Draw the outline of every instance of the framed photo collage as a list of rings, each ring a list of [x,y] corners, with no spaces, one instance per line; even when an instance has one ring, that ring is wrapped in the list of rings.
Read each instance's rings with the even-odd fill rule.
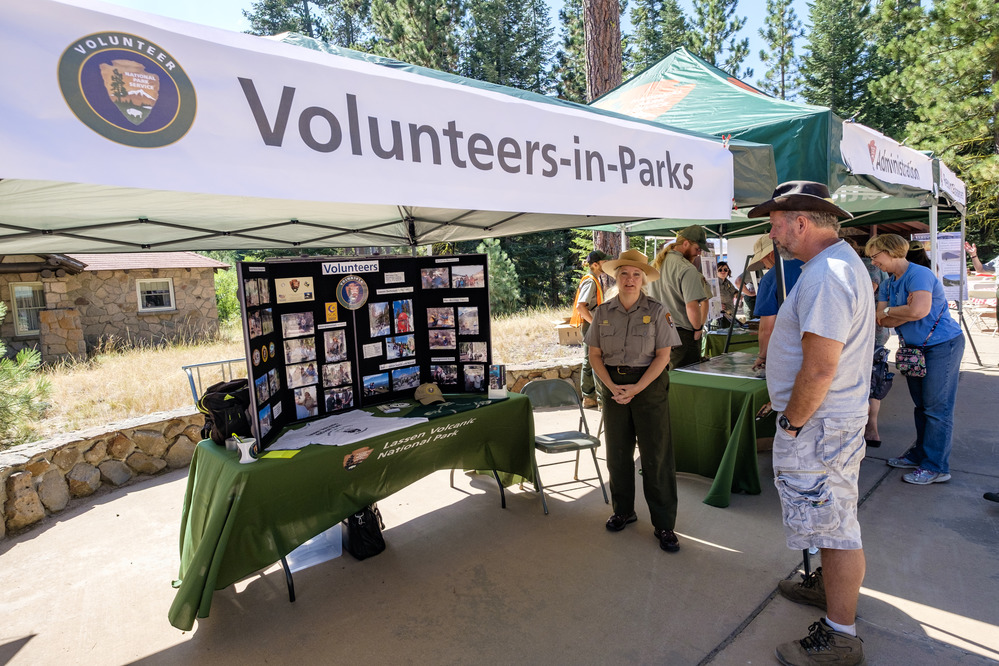
[[[491,358],[487,263],[486,255],[454,255],[434,257],[308,258],[238,263],[239,291],[255,434],[264,447],[288,424],[407,397],[423,382],[436,382],[444,393],[487,393]]]

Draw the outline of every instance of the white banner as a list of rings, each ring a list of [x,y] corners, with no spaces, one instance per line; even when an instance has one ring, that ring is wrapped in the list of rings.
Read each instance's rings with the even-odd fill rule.
[[[868,127],[853,122],[844,122],[842,128],[841,153],[846,164],[853,173],[873,176],[885,182],[910,186],[929,191],[933,190],[932,158],[910,148],[903,146],[892,139]]]
[[[942,160],[938,160],[939,168],[939,184],[941,192],[947,194],[951,200],[962,205],[966,205],[966,190],[964,182],[957,177]]]
[[[568,214],[728,219],[733,197],[733,157],[721,144],[574,107],[530,101],[499,92],[444,81],[261,38],[190,24],[87,0],[0,0],[0,49],[5,65],[0,71],[0,177],[75,182],[163,190],[313,201]]]

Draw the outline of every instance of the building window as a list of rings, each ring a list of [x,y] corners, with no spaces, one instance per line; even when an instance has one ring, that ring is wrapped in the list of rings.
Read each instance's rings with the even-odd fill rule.
[[[32,282],[28,283],[10,283],[13,305],[12,312],[16,336],[34,336],[40,333],[39,312],[45,308],[45,302],[42,282]]]
[[[172,277],[163,279],[141,279],[136,281],[136,285],[138,297],[138,309],[139,313],[171,310],[175,309],[174,293]]]

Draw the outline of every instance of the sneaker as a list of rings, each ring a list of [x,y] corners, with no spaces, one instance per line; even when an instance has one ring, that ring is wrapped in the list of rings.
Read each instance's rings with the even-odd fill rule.
[[[654,531],[654,536],[659,540],[661,549],[668,552],[677,552],[680,548],[676,534],[673,530],[660,530],[658,529]]]
[[[776,656],[780,662],[786,666],[834,665],[851,666],[861,666],[867,664],[863,651],[863,641],[858,637],[833,630],[823,618],[809,626],[809,635],[803,639],[785,643],[777,647]]]
[[[986,492],[983,496],[986,500],[994,502],[999,502],[999,492]]]
[[[808,576],[802,575],[800,580],[783,580],[778,583],[778,590],[782,596],[796,603],[812,605],[825,610],[827,605],[821,566]]]
[[[904,457],[900,457],[898,458],[891,458],[887,461],[887,465],[894,468],[913,469],[917,469],[919,465]]]
[[[914,471],[903,475],[902,480],[908,483],[920,485],[928,485],[928,484],[945,482],[951,480],[951,475],[947,473],[934,472],[920,467]]]
[[[610,531],[620,531],[624,529],[626,525],[637,521],[637,514],[633,512],[629,515],[625,516],[618,514],[613,514],[606,522],[606,528]]]

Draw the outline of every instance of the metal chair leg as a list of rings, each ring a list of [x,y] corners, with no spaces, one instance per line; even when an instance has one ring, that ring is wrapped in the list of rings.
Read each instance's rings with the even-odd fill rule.
[[[535,482],[535,491],[541,494],[541,496],[545,515],[549,514],[548,508],[544,492],[543,483],[541,482],[539,470],[536,461],[534,462]]]
[[[289,596],[289,601],[292,603],[296,601],[293,578],[289,566],[285,557],[281,557],[281,562],[285,573]]]
[[[609,500],[599,467],[596,454],[596,449],[591,449],[591,453],[602,492],[606,504],[609,504]]]

